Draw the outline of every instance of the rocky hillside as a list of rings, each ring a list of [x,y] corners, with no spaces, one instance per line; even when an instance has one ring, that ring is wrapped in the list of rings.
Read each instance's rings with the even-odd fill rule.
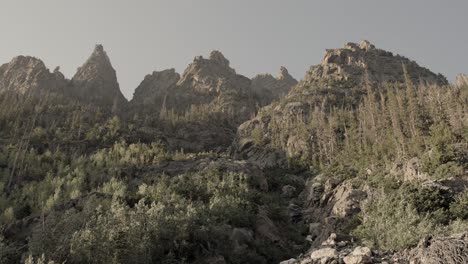
[[[414,84],[422,83],[426,84],[447,85],[448,83],[444,76],[430,72],[428,69],[421,67],[415,62],[401,56],[376,48],[366,40],[359,44],[353,43],[345,43],[344,48],[327,50],[322,61],[319,65],[312,66],[305,76],[281,102],[264,107],[255,118],[239,126],[237,139],[234,144],[234,150],[238,156],[259,162],[261,166],[269,166],[284,163],[284,157],[308,157],[312,154],[310,146],[314,139],[312,135],[303,129],[299,129],[300,123],[308,122],[312,118],[316,109],[328,110],[335,107],[356,107],[369,88],[386,85],[404,85],[408,81]],[[268,148],[275,151],[263,152]],[[257,147],[262,144],[261,150]]]
[[[457,85],[449,85],[443,76],[433,73],[407,58],[376,48],[366,40],[359,44],[347,43],[344,48],[327,50],[321,63],[311,68],[299,83],[282,67],[277,77],[265,74],[250,79],[237,73],[219,51],[213,51],[208,58],[196,57],[182,75],[171,69],[146,75],[129,103],[121,94],[115,71],[100,44],[71,80],[66,80],[58,70],[51,73],[39,59],[21,56],[0,67],[0,194],[0,263],[194,263],[198,264],[251,263],[313,264],[318,263],[465,263],[468,255],[467,233],[468,223],[468,87],[464,76],[459,77]]]

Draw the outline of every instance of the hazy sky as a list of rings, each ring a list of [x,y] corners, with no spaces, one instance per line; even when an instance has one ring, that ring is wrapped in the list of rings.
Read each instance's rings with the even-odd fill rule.
[[[349,41],[358,42],[362,39],[368,39],[378,47],[403,55],[436,72],[443,73],[452,81],[457,73],[468,72],[468,0],[437,1],[433,0],[394,0],[390,1],[364,0],[321,1],[305,0],[282,1],[276,0],[188,0],[184,1],[102,0],[83,0],[77,1],[55,0],[0,0],[0,63],[6,63],[17,55],[30,55],[41,58],[51,71],[58,65],[67,78],[71,78],[76,70],[88,57],[97,43],[103,44],[116,70],[121,88],[127,98],[131,98],[133,92],[145,75],[155,70],[174,68],[181,73],[196,55],[208,56],[210,50],[217,49],[223,52],[237,72],[251,77],[258,73],[276,73],[281,65],[286,66],[297,79],[301,79],[310,65],[319,63],[326,48],[337,48]]]

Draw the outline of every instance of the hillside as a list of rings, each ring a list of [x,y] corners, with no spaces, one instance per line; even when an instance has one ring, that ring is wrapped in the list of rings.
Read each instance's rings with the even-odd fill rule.
[[[213,50],[207,59],[197,55],[181,75],[173,69],[155,71],[145,76],[129,102],[122,95],[115,71],[103,47],[99,45],[70,81],[57,69],[52,72],[38,58],[19,56],[0,68],[0,263],[283,263],[462,263],[468,261],[468,88],[465,75],[458,76],[456,85],[451,85],[444,76],[434,73],[409,59],[377,48],[368,41],[358,43],[346,43],[343,48],[327,50],[320,64],[311,66],[302,80],[296,81],[283,66],[278,75],[260,74],[251,79],[238,74],[221,52]]]

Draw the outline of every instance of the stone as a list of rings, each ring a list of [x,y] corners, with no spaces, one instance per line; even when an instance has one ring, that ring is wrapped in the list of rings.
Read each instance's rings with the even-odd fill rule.
[[[372,263],[372,252],[368,247],[364,247],[358,246],[347,256],[343,258],[344,263],[347,264],[361,264]]]
[[[353,187],[351,182],[349,181],[343,183],[339,186],[338,186],[336,191],[334,195],[334,199],[335,203],[332,210],[333,214],[342,218],[349,217],[359,212],[360,212],[360,203],[367,197],[367,193],[364,191]]]
[[[327,248],[323,248],[316,250],[311,253],[310,258],[313,260],[329,258],[336,258],[338,257],[338,253],[336,249],[328,247]]]
[[[283,261],[282,261],[278,264],[293,264],[297,263],[297,260],[293,258],[291,258],[291,259]]]

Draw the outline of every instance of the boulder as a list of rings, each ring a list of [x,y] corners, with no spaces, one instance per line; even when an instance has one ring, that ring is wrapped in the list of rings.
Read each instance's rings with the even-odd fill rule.
[[[347,181],[349,182],[345,182],[338,187],[334,195],[334,199],[335,203],[332,210],[333,214],[342,218],[349,217],[361,211],[361,202],[367,197],[367,193],[362,190],[354,188],[351,182]]]
[[[338,253],[336,249],[329,247],[325,247],[327,248],[323,248],[313,251],[310,256],[310,257],[312,260],[316,260],[333,259],[338,258]]]
[[[293,264],[297,263],[297,260],[293,258],[291,258],[291,259],[283,261],[282,261],[278,264]]]
[[[343,260],[345,264],[362,264],[373,263],[372,260],[372,252],[369,248],[365,247],[363,247],[357,246],[349,255],[345,257],[344,258]]]

